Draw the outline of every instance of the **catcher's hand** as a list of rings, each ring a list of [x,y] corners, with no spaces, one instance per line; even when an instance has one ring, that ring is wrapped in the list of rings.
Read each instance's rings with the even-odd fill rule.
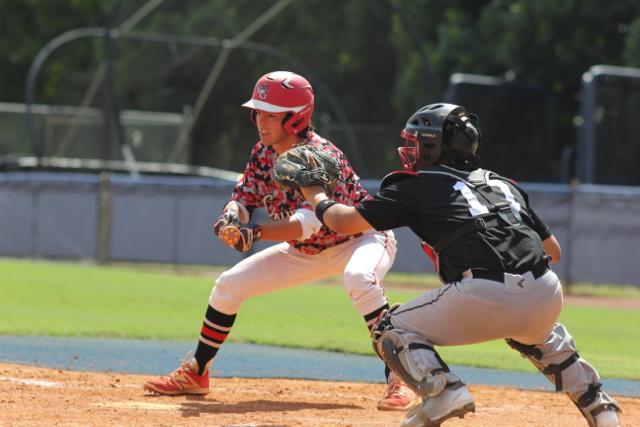
[[[251,223],[245,224],[241,224],[238,220],[223,227],[218,235],[221,240],[227,245],[236,250],[241,252],[245,252],[249,251],[255,241],[259,240],[261,236],[261,229],[260,225]]]
[[[328,151],[305,144],[294,147],[280,155],[276,161],[271,173],[274,180],[283,188],[294,188],[319,185],[323,187],[327,193],[331,191],[339,179],[341,169],[340,162],[331,155]]]

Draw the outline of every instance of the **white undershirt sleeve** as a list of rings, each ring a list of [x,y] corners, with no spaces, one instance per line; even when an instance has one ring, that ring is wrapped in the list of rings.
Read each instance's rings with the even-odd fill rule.
[[[309,209],[297,209],[291,217],[297,219],[301,226],[302,234],[299,240],[304,240],[309,238],[313,234],[317,233],[320,229],[322,227],[322,223],[317,219],[314,212]]]

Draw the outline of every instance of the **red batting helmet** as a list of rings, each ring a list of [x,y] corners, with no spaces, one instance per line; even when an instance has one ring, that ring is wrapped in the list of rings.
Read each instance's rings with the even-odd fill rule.
[[[251,99],[241,106],[267,112],[287,112],[292,115],[284,121],[283,126],[286,132],[294,134],[304,130],[310,123],[314,107],[314,99],[313,90],[309,82],[301,76],[287,71],[275,71],[262,76],[256,83]]]

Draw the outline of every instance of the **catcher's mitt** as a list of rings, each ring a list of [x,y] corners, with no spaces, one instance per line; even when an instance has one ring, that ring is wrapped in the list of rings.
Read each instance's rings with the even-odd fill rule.
[[[319,148],[305,144],[296,146],[281,154],[278,158],[271,172],[273,178],[282,188],[294,188],[318,185],[324,187],[325,191],[330,192],[338,181],[341,169],[340,162],[332,156],[329,152]]]

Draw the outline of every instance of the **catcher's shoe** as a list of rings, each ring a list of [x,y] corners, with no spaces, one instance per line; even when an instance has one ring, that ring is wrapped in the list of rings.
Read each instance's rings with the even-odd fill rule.
[[[180,367],[168,375],[153,379],[146,382],[143,386],[144,390],[154,393],[165,395],[183,395],[187,394],[194,395],[206,395],[209,391],[209,365],[205,370],[202,375],[198,375],[198,368],[196,360],[187,356]]]
[[[471,412],[475,412],[475,406],[472,396],[463,382],[459,381],[448,385],[440,394],[424,399],[421,405],[415,407],[408,412],[406,419],[402,422],[401,427],[436,427],[449,418],[458,417],[463,418],[466,413]]]
[[[377,403],[377,409],[387,411],[405,411],[409,409],[420,402],[420,400],[416,393],[392,373],[389,378],[389,383],[382,398]]]

